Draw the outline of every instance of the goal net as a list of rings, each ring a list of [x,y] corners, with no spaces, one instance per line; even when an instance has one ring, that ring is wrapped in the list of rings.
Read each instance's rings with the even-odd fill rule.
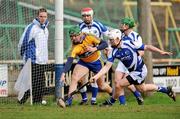
[[[43,100],[49,100],[49,98],[54,96],[55,79],[54,68],[54,34],[54,25],[55,17],[53,12],[54,8],[54,0],[0,0],[0,16],[1,14],[0,21],[0,77],[0,103],[10,103],[15,102],[16,104],[18,100],[17,97],[20,99],[21,103],[25,102],[30,103],[36,102],[40,102]],[[48,44],[48,55],[49,63],[42,65],[35,64],[31,64],[31,61],[27,67],[23,63],[22,58],[18,49],[18,44],[21,37],[25,29],[28,24],[32,23],[33,19],[37,17],[37,10],[43,7],[48,10],[48,20],[50,23],[48,26],[49,33]],[[17,92],[14,88],[19,75],[22,81],[18,84],[18,88],[23,90]],[[26,80],[31,80],[30,84],[24,86],[22,82],[26,82]],[[23,97],[18,95],[24,91],[25,91]],[[25,72],[22,70],[26,68]]]

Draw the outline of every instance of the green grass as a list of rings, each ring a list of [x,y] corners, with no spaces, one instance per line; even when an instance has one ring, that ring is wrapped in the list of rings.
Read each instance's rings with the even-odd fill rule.
[[[104,107],[85,105],[87,106],[80,106],[77,104],[79,101],[79,95],[76,95],[72,107],[70,107],[63,109],[58,107],[55,102],[48,101],[48,103],[46,106],[40,105],[36,105],[30,106],[28,103],[22,106],[15,103],[0,103],[0,119],[180,119],[180,95],[177,96],[177,100],[178,101],[174,102],[167,96],[162,94],[155,93],[153,96],[145,98],[145,104],[142,106],[137,105],[136,101],[135,101],[134,97],[130,96],[127,96],[127,105],[125,106],[120,106],[117,100],[116,104],[111,107]],[[100,94],[100,96],[98,96],[98,100],[99,104],[101,102],[108,97],[106,94]]]

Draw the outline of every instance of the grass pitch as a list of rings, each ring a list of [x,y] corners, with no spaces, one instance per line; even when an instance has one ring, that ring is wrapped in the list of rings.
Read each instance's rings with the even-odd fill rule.
[[[145,100],[144,105],[141,106],[137,105],[135,98],[132,96],[127,96],[127,106],[120,106],[117,100],[116,104],[110,107],[105,107],[93,106],[89,105],[79,106],[78,103],[80,100],[79,95],[76,95],[74,100],[73,103],[72,107],[68,107],[64,109],[58,107],[55,102],[51,101],[53,99],[47,99],[48,101],[47,105],[35,105],[31,106],[27,103],[24,105],[19,105],[15,103],[0,103],[0,119],[180,119],[180,95],[177,95],[177,100],[178,101],[174,102],[166,95],[165,95],[158,93],[156,93],[151,96],[144,99]],[[98,97],[98,102],[100,103],[104,101],[108,96],[105,94],[100,94]]]

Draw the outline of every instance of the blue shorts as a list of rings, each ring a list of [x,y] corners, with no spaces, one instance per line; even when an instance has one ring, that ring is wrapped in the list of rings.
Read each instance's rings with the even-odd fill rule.
[[[87,63],[89,62],[85,62],[81,60],[80,60],[76,63],[79,64],[83,66],[88,68],[88,69],[94,73],[98,73],[101,69],[102,67],[102,63],[100,59],[96,60],[98,61],[91,62]]]

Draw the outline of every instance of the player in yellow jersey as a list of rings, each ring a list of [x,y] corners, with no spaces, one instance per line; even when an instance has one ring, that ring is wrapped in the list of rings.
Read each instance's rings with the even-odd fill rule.
[[[96,36],[84,33],[83,34],[78,26],[77,26],[70,28],[69,32],[71,40],[73,45],[72,46],[71,54],[68,58],[66,64],[65,64],[63,72],[61,76],[61,81],[64,81],[65,79],[65,73],[67,73],[70,69],[74,59],[77,58],[79,58],[79,60],[75,66],[73,72],[68,94],[70,95],[66,101],[66,105],[71,105],[73,97],[70,96],[71,93],[77,89],[77,85],[79,80],[83,77],[90,71],[91,71],[96,74],[97,73],[101,70],[102,66],[102,64],[100,60],[100,50],[101,50],[105,49],[108,45],[106,41],[101,40],[96,37]],[[97,80],[98,87],[102,90],[105,91],[110,94],[111,92],[112,94],[112,89],[108,84],[104,82],[104,78],[102,77]]]

